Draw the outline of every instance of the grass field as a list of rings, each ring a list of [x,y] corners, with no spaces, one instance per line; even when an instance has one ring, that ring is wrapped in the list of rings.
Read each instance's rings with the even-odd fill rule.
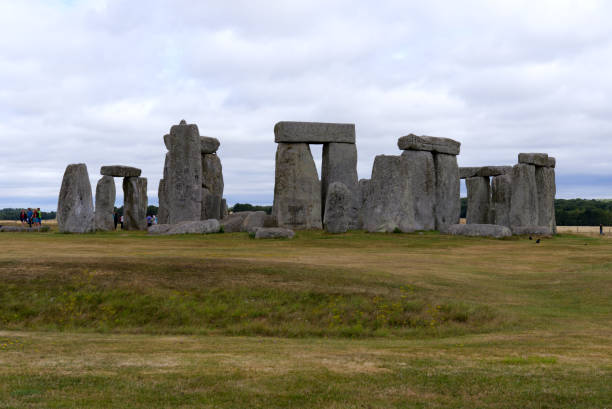
[[[116,232],[77,236],[54,233],[0,233],[0,408],[54,407],[120,408],[281,407],[336,408],[402,407],[445,408],[611,408],[612,399],[612,239],[566,233],[538,244],[525,238],[502,240],[449,237],[435,233],[409,234],[370,234],[358,232],[335,236],[319,232],[299,232],[294,240],[256,241],[244,233],[195,236],[150,237],[143,233]]]

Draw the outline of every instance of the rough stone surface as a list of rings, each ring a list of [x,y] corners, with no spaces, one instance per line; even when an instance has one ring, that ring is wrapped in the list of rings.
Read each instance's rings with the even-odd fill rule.
[[[263,211],[255,211],[248,215],[244,220],[241,227],[241,231],[250,233],[254,233],[259,228],[264,227],[265,222],[267,214]]]
[[[155,235],[163,234],[167,232],[171,229],[173,225],[167,224],[156,224],[158,225],[153,225],[148,228],[148,234]],[[159,215],[158,218],[159,220]]]
[[[485,177],[493,177],[503,175],[508,175],[512,173],[513,166],[484,166],[479,169],[476,176]]]
[[[550,167],[537,167],[535,172],[537,193],[538,197],[538,225],[548,227],[552,232],[556,232],[555,205],[556,188],[555,175],[555,169]]]
[[[444,233],[455,235],[500,238],[509,237],[513,235],[509,227],[489,224],[455,224],[447,227]]]
[[[273,215],[266,215],[266,216],[264,219],[264,223],[263,227],[267,227],[265,228],[272,227],[278,227],[277,221],[276,220]]]
[[[171,149],[169,139],[170,141],[170,136],[169,134],[165,134],[163,138],[166,149],[169,150]]]
[[[472,177],[466,179],[466,184],[468,200],[467,208],[466,223],[469,224],[488,224],[490,215],[490,205],[491,199],[490,182],[488,177]]]
[[[58,201],[57,216],[58,226],[59,232],[78,233],[94,232],[94,209],[91,186],[88,175],[86,164],[72,164],[67,166],[63,178]]]
[[[432,152],[424,151],[407,150],[402,153],[401,157],[407,164],[411,184],[414,214],[414,228],[417,230],[435,230],[435,224],[436,184],[436,174],[433,156]]]
[[[161,179],[159,183],[158,190],[158,198],[159,202],[158,213],[158,223],[162,224],[166,224],[168,221],[167,198],[167,194],[166,183],[165,179]]]
[[[324,227],[327,232],[332,233],[343,233],[349,230],[350,221],[351,217],[350,212],[353,202],[352,193],[345,184],[338,182],[334,182],[329,185],[325,206]]]
[[[224,183],[220,158],[215,154],[204,154],[202,157],[202,178],[203,182],[202,195],[202,220],[213,219],[219,219],[222,212],[222,204],[224,187]]]
[[[139,177],[127,177],[123,179],[124,205],[124,229],[129,230],[147,230],[146,212],[147,212],[148,201],[147,194],[147,179]]]
[[[194,124],[187,124],[181,120],[181,124],[172,126],[168,138],[169,154],[168,167],[168,176],[166,180],[168,223],[173,224],[183,221],[193,221],[200,220],[202,215],[202,171],[201,142],[198,127]]]
[[[361,200],[357,171],[357,150],[355,144],[337,143],[331,143],[323,145],[321,179],[322,193],[321,193],[323,209],[324,211],[327,194],[330,185],[335,182],[339,182],[345,185],[351,193],[351,201],[347,210],[346,216],[349,224],[348,229],[353,230],[361,228],[360,218]],[[325,213],[323,212],[323,219]]]
[[[480,169],[480,167],[460,167],[459,169],[460,179],[466,179],[468,178],[477,176],[478,172]]]
[[[242,224],[246,217],[254,212],[246,211],[244,212],[240,212],[229,214],[227,218],[225,218],[221,221],[221,225],[226,233],[241,232]]]
[[[550,165],[548,154],[544,153],[519,153],[518,160],[519,164],[525,164],[546,167]]]
[[[221,204],[221,213],[219,219],[220,220],[221,220],[225,218],[229,215],[229,211],[226,199],[224,198],[223,197]]]
[[[295,234],[294,231],[289,229],[276,227],[277,228],[262,228],[257,228],[255,235],[255,239],[268,239],[285,238],[289,238],[289,239],[293,238]]]
[[[457,141],[448,138],[444,138],[428,136],[419,136],[412,134],[411,134],[398,138],[398,146],[400,150],[410,150],[427,151],[453,155],[458,155],[460,152],[460,148],[461,144]]]
[[[459,223],[461,209],[459,168],[457,163],[457,159],[456,155],[438,154],[433,155],[436,176],[435,195],[435,228],[440,231],[445,226]]]
[[[114,215],[113,217],[116,194],[114,178],[110,176],[103,176],[98,182],[96,187],[95,204],[95,230],[110,231],[114,230]]]
[[[513,167],[510,221],[510,226],[537,226],[539,214],[538,203],[538,196],[536,182],[536,170],[535,166],[526,164],[518,164]]]
[[[416,230],[415,225],[412,192],[408,161],[403,159],[399,156],[380,155],[375,158],[367,196],[362,212],[364,230],[372,232],[391,232],[397,229],[404,232],[411,232]]]
[[[511,230],[514,235],[529,235],[546,236],[550,236],[554,233],[551,228],[547,226],[512,226]]]
[[[133,167],[118,165],[112,165],[108,166],[102,166],[100,171],[101,175],[115,177],[139,177],[141,174],[141,169]]]
[[[548,156],[548,162],[546,166],[546,167],[555,168],[556,166],[556,158]]]
[[[337,142],[338,143],[355,143],[355,124],[331,123],[307,122],[301,122],[281,121],[274,126],[275,142],[280,143],[312,143],[316,144]]]
[[[216,153],[220,145],[220,143],[218,139],[212,137],[202,136],[200,137],[201,145],[201,153],[204,154],[212,154]]]
[[[512,175],[506,175],[496,176],[491,179],[491,197],[492,223],[498,225],[509,227],[511,226],[510,219],[512,188]]]
[[[321,215],[321,184],[318,178],[317,170],[308,144],[304,143],[279,143],[277,148],[276,157],[275,182],[273,213],[280,227],[286,227],[294,229],[322,229]]]
[[[215,219],[209,219],[211,220],[191,221],[184,221],[174,225],[169,229],[165,233],[159,233],[165,235],[188,234],[203,234],[218,233],[221,228],[219,221]]]

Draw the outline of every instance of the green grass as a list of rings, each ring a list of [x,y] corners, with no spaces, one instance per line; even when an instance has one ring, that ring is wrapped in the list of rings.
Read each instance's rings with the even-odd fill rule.
[[[135,408],[198,407],[355,407],[611,408],[612,344],[612,239],[564,234],[537,244],[526,239],[498,240],[450,237],[431,232],[419,234],[390,234],[299,232],[294,240],[253,241],[246,233],[199,236],[152,237],[142,233],[115,233],[81,235],[0,233],[0,401],[0,408],[47,407]]]

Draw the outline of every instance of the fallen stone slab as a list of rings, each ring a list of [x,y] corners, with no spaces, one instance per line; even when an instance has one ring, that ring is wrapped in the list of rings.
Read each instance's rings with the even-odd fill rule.
[[[167,232],[171,229],[173,225],[169,224],[156,224],[158,225],[153,225],[148,228],[147,230],[149,235],[158,235],[163,234]]]
[[[285,238],[289,238],[289,239],[293,238],[295,234],[293,230],[289,229],[276,227],[277,228],[266,228],[262,227],[257,229],[255,233],[255,239],[268,239]]]
[[[477,176],[478,172],[480,169],[480,167],[460,167],[459,170],[460,179],[466,179],[468,178]]]
[[[241,231],[250,233],[254,233],[259,228],[264,227],[265,222],[267,214],[263,211],[255,211],[248,215],[244,220],[241,227]]]
[[[164,226],[152,230],[153,226],[148,230],[150,234],[170,235],[187,234],[206,234],[217,233],[221,230],[221,226],[218,220],[214,219],[209,220],[193,221],[185,221],[172,225],[156,225],[159,226]],[[165,226],[171,226],[168,228]]]
[[[508,228],[509,227],[489,224],[455,224],[447,227],[443,232],[444,233],[452,235],[459,235],[477,237],[482,237],[503,238],[512,236],[512,231]]]
[[[512,173],[513,167],[511,166],[483,166],[477,172],[476,176],[485,177],[492,177],[504,175],[508,175]]]
[[[529,235],[548,236],[552,236],[553,232],[551,228],[547,226],[511,226],[512,233],[515,235]]]
[[[400,150],[410,150],[427,151],[453,155],[458,155],[460,152],[460,142],[447,138],[444,138],[428,136],[419,136],[412,134],[411,134],[398,138],[398,146]]]
[[[118,177],[140,177],[142,170],[134,167],[119,165],[110,165],[108,166],[102,166],[100,171],[101,175],[105,176]]]
[[[252,212],[250,211],[243,212],[238,212],[230,214],[220,222],[221,225],[226,233],[240,232],[244,221]]]
[[[280,121],[274,126],[275,140],[276,143],[309,143],[316,144],[331,143],[335,142],[340,143],[355,143],[355,124],[335,123],[303,122]]]
[[[518,162],[524,164],[539,166],[544,167],[548,167],[550,163],[549,160],[548,154],[544,153],[519,153],[518,158]]]
[[[38,232],[46,232],[50,231],[50,227],[48,226],[27,227],[17,226],[0,226],[0,232],[23,232],[27,233]]]
[[[204,136],[200,136],[201,146],[201,153],[204,154],[211,154],[216,153],[220,145],[220,141],[216,138]]]

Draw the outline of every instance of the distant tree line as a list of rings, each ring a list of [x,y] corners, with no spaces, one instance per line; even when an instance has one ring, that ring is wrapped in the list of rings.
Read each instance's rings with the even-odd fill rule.
[[[247,204],[236,203],[234,206],[229,209],[232,212],[253,211],[263,211],[267,213],[265,214],[271,214],[272,212],[272,206],[262,206]]]

